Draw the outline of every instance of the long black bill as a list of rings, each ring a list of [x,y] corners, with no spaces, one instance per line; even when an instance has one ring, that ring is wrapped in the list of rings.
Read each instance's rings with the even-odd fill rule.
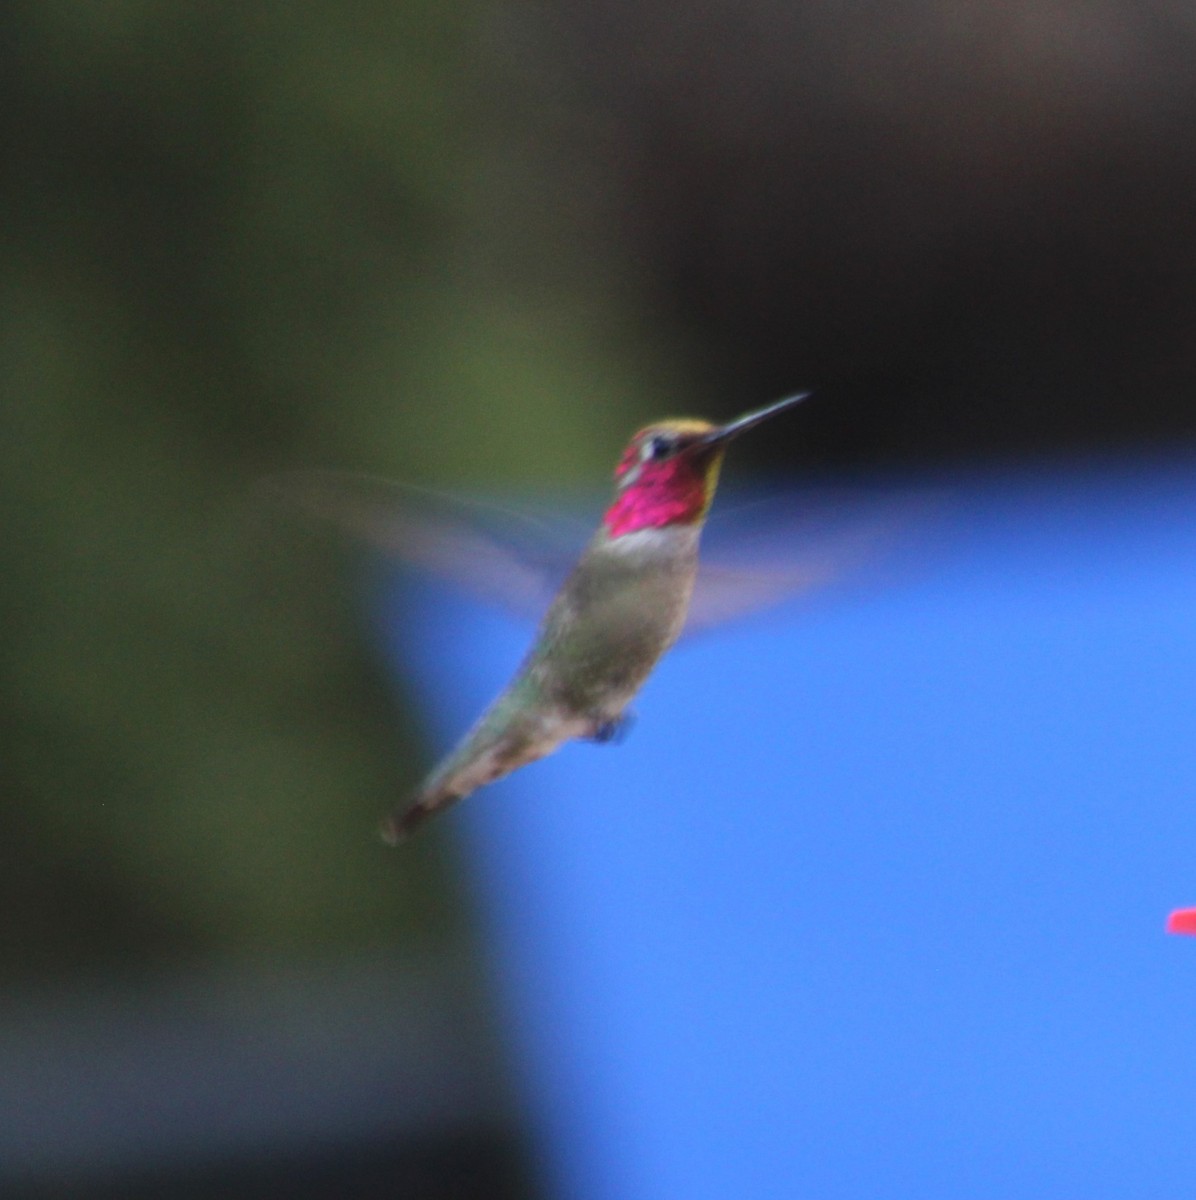
[[[726,442],[778,414],[796,405],[810,396],[811,392],[803,392],[788,397],[763,408],[747,414],[719,427],[706,436],[702,441],[708,445],[714,445]]]

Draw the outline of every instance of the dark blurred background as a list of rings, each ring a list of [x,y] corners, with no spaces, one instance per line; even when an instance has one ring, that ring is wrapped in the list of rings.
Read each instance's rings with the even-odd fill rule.
[[[819,400],[739,456],[779,471],[1136,453],[1190,443],[1196,378],[1196,17],[1181,3],[674,4],[346,3],[334,5],[45,0],[7,6],[0,45],[3,528],[0,859],[2,1180],[9,1195],[294,1194],[534,1195],[485,965],[451,843],[436,831],[394,856],[378,847],[373,822],[427,764],[417,695],[393,695],[361,632],[351,557],[258,510],[253,481],[280,468],[335,465],[477,489],[600,485],[635,424],[665,414],[727,416],[803,386]]]

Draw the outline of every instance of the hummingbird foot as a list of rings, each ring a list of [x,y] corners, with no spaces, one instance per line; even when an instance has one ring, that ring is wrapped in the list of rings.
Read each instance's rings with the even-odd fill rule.
[[[607,720],[596,725],[586,739],[596,744],[602,745],[621,743],[627,736],[634,723],[635,719],[633,714],[626,712],[614,718]]]

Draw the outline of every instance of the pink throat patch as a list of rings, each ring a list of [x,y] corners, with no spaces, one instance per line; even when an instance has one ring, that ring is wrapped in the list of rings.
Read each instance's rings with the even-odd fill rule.
[[[612,537],[618,537],[647,528],[661,528],[676,524],[691,524],[701,519],[707,504],[706,480],[703,469],[683,454],[663,462],[642,464],[639,478],[619,494],[606,512],[604,524]]]

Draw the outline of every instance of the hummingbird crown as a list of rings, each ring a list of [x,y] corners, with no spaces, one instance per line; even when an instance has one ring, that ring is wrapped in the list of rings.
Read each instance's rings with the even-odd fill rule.
[[[710,440],[717,427],[702,420],[670,420],[649,425],[635,434],[615,468],[616,494],[603,522],[611,537],[618,537],[646,528],[662,528],[676,524],[697,524],[704,519],[712,501],[726,444]]]

